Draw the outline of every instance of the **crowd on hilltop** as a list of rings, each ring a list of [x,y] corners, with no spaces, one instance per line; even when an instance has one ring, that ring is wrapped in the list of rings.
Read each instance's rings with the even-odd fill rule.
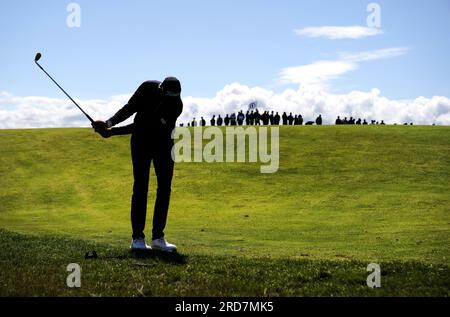
[[[321,125],[323,123],[321,114],[318,116],[315,121],[304,122],[304,119],[302,115],[294,115],[290,112],[289,116],[285,111],[281,116],[278,112],[273,112],[265,111],[261,113],[256,109],[255,111],[250,110],[245,113],[241,111],[237,113],[227,114],[224,117],[213,115],[209,122],[211,126],[241,126],[245,125],[250,126],[287,125],[314,125],[312,124]],[[191,122],[179,126],[197,127],[195,126],[204,126],[208,125],[206,121],[202,116],[198,122],[195,117]]]
[[[346,116],[344,119],[339,118],[341,117],[339,115],[335,122],[336,125],[366,125],[370,124],[368,123],[365,118],[362,122],[362,119],[360,118],[356,120],[355,118],[351,117],[348,120]],[[381,121],[381,122],[374,120],[372,120],[371,123],[373,125],[377,124],[378,125],[385,125],[384,120]]]
[[[361,118],[357,119],[352,117],[351,116],[348,120],[346,116],[344,119],[339,118],[341,117],[339,116],[338,116],[335,122],[336,125],[369,125],[365,118],[363,121]],[[385,124],[384,120],[381,120],[381,122],[376,120],[371,120],[370,123],[370,125],[385,125]],[[402,125],[413,125],[413,123],[407,124],[409,123],[405,123]],[[393,124],[396,125],[398,124]]]
[[[213,115],[213,116],[209,121],[209,126],[259,126],[261,125],[266,126],[271,125],[275,126],[282,125],[322,125],[323,123],[322,115],[320,115],[313,121],[305,121],[301,114],[297,114],[289,113],[289,115],[285,112],[280,116],[279,112],[270,111],[265,111],[261,113],[257,110],[250,110],[245,113],[242,111],[237,112],[239,113],[226,114],[225,117]],[[338,125],[385,125],[384,119],[380,121],[374,120],[370,120],[370,124],[366,119],[357,118],[350,117],[349,119],[345,116],[342,120],[339,115],[334,123]],[[195,127],[199,126],[203,127],[207,125],[206,120],[202,117],[197,121],[195,117],[191,122],[184,124],[180,124],[180,126]]]

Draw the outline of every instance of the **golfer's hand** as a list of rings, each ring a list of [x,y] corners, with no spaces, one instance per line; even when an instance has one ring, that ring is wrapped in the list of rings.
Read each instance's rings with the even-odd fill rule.
[[[92,127],[94,128],[96,132],[98,132],[102,130],[104,130],[108,128],[106,122],[102,121],[96,121],[92,123]]]
[[[108,128],[106,123],[103,121],[96,121],[92,123],[92,127],[96,130],[94,131],[98,133],[104,138],[108,138],[112,136],[112,132],[110,128]]]

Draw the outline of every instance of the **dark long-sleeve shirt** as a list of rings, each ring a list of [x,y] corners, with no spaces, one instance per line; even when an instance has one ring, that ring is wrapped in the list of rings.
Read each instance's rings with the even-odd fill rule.
[[[162,134],[166,135],[171,133],[175,126],[177,119],[181,113],[183,108],[183,104],[180,98],[176,98],[164,97],[161,92],[160,87],[161,82],[157,81],[147,81],[140,85],[140,86],[130,99],[126,105],[107,121],[108,125],[114,126],[124,121],[136,113],[133,124],[122,127],[113,128],[114,135],[136,134],[157,135]]]

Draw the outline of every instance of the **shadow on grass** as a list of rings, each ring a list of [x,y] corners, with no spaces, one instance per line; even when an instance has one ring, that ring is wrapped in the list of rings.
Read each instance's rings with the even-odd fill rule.
[[[161,260],[167,263],[176,264],[186,264],[188,261],[188,256],[186,255],[181,254],[177,252],[165,252],[157,250],[150,250],[148,251],[130,251],[130,252],[135,258],[140,259],[156,259]]]
[[[122,254],[118,255],[99,256],[99,259],[118,260],[127,260],[131,259],[148,260],[146,259],[160,261],[171,264],[182,265],[187,264],[188,260],[188,256],[177,252],[165,252],[157,250],[147,250],[149,251],[141,250],[131,251],[123,252]]]

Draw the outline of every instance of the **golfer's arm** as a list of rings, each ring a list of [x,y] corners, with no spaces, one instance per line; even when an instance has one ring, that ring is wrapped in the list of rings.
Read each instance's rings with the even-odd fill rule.
[[[121,127],[117,127],[113,128],[111,130],[113,136],[122,135],[128,135],[133,133],[134,129],[134,123],[126,126]]]
[[[112,117],[106,121],[108,127],[112,127],[124,121],[130,117],[138,111],[138,105],[143,103],[146,99],[147,83],[143,83],[136,91],[125,106],[121,109]]]
[[[108,120],[106,122],[108,126],[108,127],[112,127],[124,121],[130,117],[136,112],[136,108],[133,103],[129,103],[126,105],[121,109],[112,117]]]

